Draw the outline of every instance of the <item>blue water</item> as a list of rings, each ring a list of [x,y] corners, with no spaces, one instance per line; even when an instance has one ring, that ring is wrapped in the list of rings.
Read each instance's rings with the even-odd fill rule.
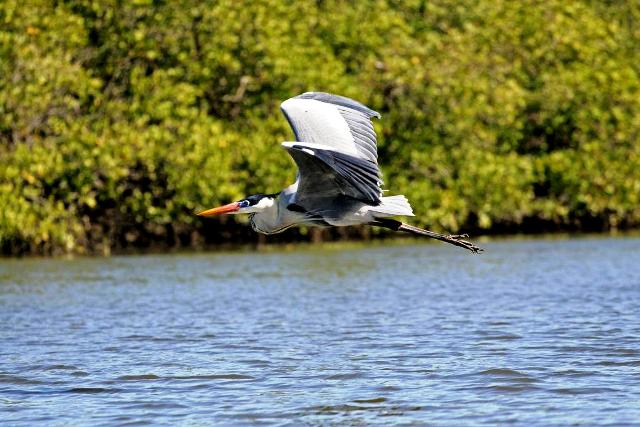
[[[636,424],[640,422],[640,238],[587,238],[568,240],[530,240],[487,243],[483,255],[472,255],[461,249],[442,244],[353,247],[308,247],[281,252],[113,257],[109,258],[0,260],[0,419],[3,425],[142,425],[146,424],[189,425],[577,425]]]

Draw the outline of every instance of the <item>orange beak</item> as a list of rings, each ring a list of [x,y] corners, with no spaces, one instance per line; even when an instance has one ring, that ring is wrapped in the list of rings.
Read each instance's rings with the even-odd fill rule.
[[[205,217],[209,217],[217,215],[230,213],[238,211],[240,209],[240,205],[237,201],[229,204],[214,208],[199,212],[196,215]]]

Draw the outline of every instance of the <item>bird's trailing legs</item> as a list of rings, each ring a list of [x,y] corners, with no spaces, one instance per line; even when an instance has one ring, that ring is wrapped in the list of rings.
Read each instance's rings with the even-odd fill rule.
[[[423,229],[392,219],[379,219],[370,224],[373,225],[387,228],[396,231],[402,231],[417,235],[429,237],[435,239],[455,245],[466,249],[474,253],[478,253],[484,250],[483,249],[470,242],[461,239],[470,237],[466,234],[458,235],[445,235]]]

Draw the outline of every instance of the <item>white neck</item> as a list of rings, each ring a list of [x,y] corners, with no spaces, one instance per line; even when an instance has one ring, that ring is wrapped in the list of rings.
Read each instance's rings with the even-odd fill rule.
[[[283,221],[280,214],[280,204],[278,199],[272,205],[250,215],[250,218],[252,227],[255,231],[267,234],[274,234],[288,227]]]

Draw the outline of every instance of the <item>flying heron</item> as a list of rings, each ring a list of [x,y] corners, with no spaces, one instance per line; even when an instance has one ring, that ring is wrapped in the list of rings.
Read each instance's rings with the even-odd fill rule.
[[[461,247],[478,254],[482,249],[470,242],[463,240],[468,235],[445,235],[416,227],[388,217],[399,216],[413,216],[413,211],[405,195],[383,196],[381,174],[377,161],[376,136],[371,119],[380,117],[379,113],[358,102],[346,97],[320,92],[308,92],[282,102],[281,108],[295,135],[296,142],[281,143],[298,166],[297,180],[279,193],[252,195],[233,203],[199,212],[199,216],[208,217],[221,214],[249,213],[252,227],[255,231],[266,234],[275,234],[294,226],[347,226],[365,224],[406,232],[435,239]]]

